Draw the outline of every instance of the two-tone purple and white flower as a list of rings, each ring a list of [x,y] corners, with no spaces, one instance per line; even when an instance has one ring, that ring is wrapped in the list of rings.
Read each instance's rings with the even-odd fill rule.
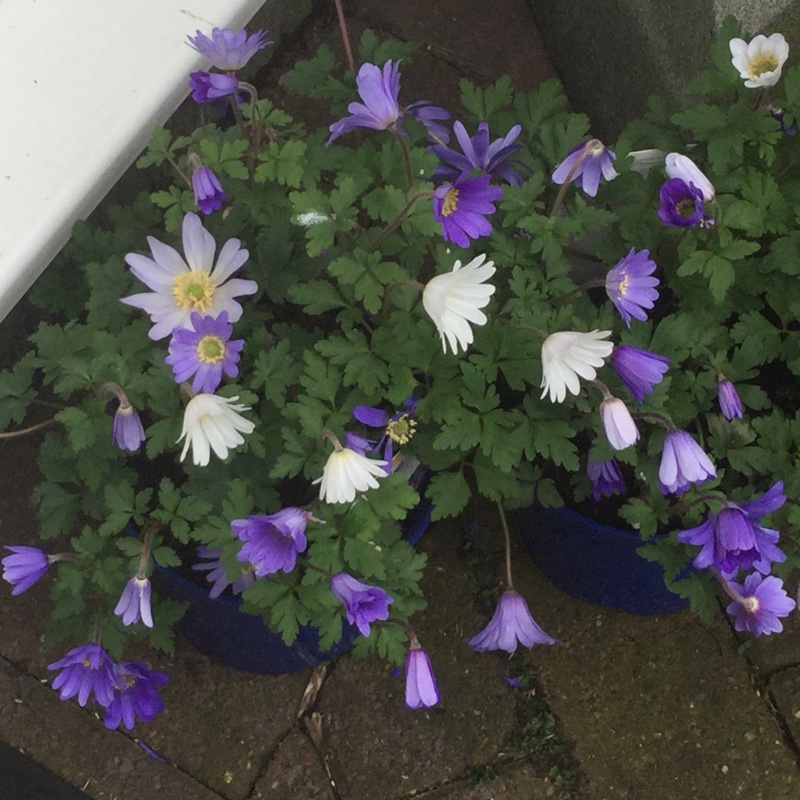
[[[565,159],[557,166],[552,175],[552,180],[557,184],[562,185],[568,182],[573,183],[578,186],[590,197],[595,197],[602,179],[609,181],[617,177],[617,173],[613,166],[613,162],[616,158],[615,153],[606,148],[599,140],[594,139],[573,147]]]
[[[716,476],[716,470],[710,459],[688,432],[674,428],[666,434],[658,475],[660,488],[663,494],[681,494],[687,491],[692,484],[700,484]]]
[[[518,644],[528,648],[536,644],[555,644],[559,641],[548,635],[536,622],[530,612],[526,601],[519,593],[512,589],[508,589],[502,594],[491,619],[484,629],[470,639],[468,644],[477,652],[503,650],[509,653],[514,653]]]
[[[127,583],[113,612],[121,619],[123,625],[128,626],[140,621],[147,627],[153,628],[153,621],[151,607],[151,583],[146,577],[133,576]]]
[[[244,30],[234,31],[230,29],[213,27],[210,38],[198,29],[195,36],[187,36],[187,44],[207,58],[215,68],[224,71],[234,71],[244,66],[259,50],[263,49],[274,42],[266,39],[266,31],[260,30],[250,35]]]
[[[660,281],[652,275],[656,268],[655,262],[650,259],[648,249],[637,252],[632,248],[630,252],[615,265],[607,274],[605,286],[608,295],[628,328],[632,318],[642,321],[647,320],[647,310],[652,309],[660,294],[656,288]]]
[[[732,597],[737,596],[726,610],[733,617],[735,630],[740,631],[747,631],[756,637],[783,631],[781,619],[789,615],[796,607],[795,601],[788,596],[780,579],[774,576],[765,577],[756,572],[746,576],[743,584],[727,581],[727,590]]]

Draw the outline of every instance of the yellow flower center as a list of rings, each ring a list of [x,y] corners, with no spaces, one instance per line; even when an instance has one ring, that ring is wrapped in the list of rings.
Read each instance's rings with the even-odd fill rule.
[[[406,444],[414,434],[417,422],[409,418],[409,414],[403,414],[399,419],[390,421],[387,425],[386,430],[386,434],[395,442],[402,445]]]
[[[626,274],[623,279],[618,286],[618,290],[621,296],[625,296],[627,293],[630,281],[630,276]]]
[[[445,196],[442,208],[442,216],[446,217],[456,210],[458,201],[459,190],[453,187],[448,190]]]
[[[225,344],[219,336],[213,335],[204,335],[197,343],[196,350],[198,358],[201,362],[209,364],[216,364],[224,358],[225,352]]]
[[[778,60],[773,54],[762,54],[751,61],[748,70],[750,77],[754,78],[766,73],[775,71],[778,67]]]
[[[211,307],[216,287],[210,282],[210,273],[206,270],[193,270],[176,276],[173,280],[172,293],[178,307],[182,310],[189,309],[200,312],[205,312]]]

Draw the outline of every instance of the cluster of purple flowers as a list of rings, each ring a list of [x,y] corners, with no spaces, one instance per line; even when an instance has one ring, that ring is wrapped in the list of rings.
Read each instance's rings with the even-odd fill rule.
[[[151,670],[144,662],[114,662],[109,655],[98,643],[88,643],[72,649],[61,659],[48,665],[48,669],[60,671],[52,683],[52,688],[59,691],[60,700],[66,700],[77,696],[79,705],[84,706],[92,697],[105,710],[104,725],[110,729],[116,729],[121,721],[129,731],[133,729],[137,717],[144,722],[151,722],[157,714],[164,710],[164,705],[159,693],[159,687],[166,685],[170,680],[166,674]]]

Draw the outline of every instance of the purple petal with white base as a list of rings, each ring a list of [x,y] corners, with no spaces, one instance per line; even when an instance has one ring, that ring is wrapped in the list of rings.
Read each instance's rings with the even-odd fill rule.
[[[195,37],[188,36],[186,41],[189,45],[207,58],[213,66],[220,70],[231,71],[239,69],[249,61],[255,53],[273,43],[266,39],[266,32],[260,30],[248,36],[246,30],[233,31],[229,29],[214,27],[210,38],[197,29]]]
[[[418,645],[412,645],[406,654],[405,669],[406,680],[405,685],[405,707],[412,709],[434,706],[441,701],[441,697],[428,654]]]
[[[21,545],[4,547],[13,554],[6,556],[2,559],[3,571],[2,578],[12,586],[12,596],[17,596],[33,586],[48,571],[51,561],[47,553],[38,548]]]
[[[616,158],[615,154],[597,140],[593,140],[575,146],[564,160],[557,166],[552,175],[552,179],[556,184],[563,185],[575,166],[570,181],[580,187],[589,197],[595,197],[602,178],[609,181],[614,179],[618,174],[613,166],[613,162]]]
[[[729,586],[745,600],[744,604],[737,601],[732,602],[726,610],[733,617],[735,629],[739,631],[747,631],[756,637],[780,632],[784,629],[780,619],[787,616],[797,607],[795,601],[788,597],[781,580],[774,576],[764,577],[756,572],[747,576],[742,584],[730,582]]]
[[[112,425],[111,435],[112,443],[124,451],[136,452],[146,438],[144,429],[139,415],[135,408],[128,403],[120,403],[115,413]]]
[[[707,455],[688,432],[673,428],[666,434],[659,470],[659,485],[663,494],[681,494],[687,491],[692,484],[700,484],[711,478],[717,477],[715,467]]]
[[[721,412],[726,419],[730,421],[736,418],[742,418],[743,414],[743,407],[737,391],[734,384],[729,380],[725,378],[718,379],[718,398]]]
[[[656,268],[655,262],[650,259],[648,250],[636,251],[632,248],[627,256],[620,260],[607,274],[605,288],[609,297],[629,328],[632,317],[645,322],[647,318],[646,310],[652,309],[660,294],[656,288],[660,280],[651,276]]]
[[[114,612],[122,621],[125,626],[141,621],[149,628],[153,628],[153,622],[151,608],[151,585],[148,579],[134,576],[127,583],[121,595]]]

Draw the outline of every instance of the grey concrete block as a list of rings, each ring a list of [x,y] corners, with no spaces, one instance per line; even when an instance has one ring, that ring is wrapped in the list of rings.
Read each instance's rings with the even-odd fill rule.
[[[679,98],[688,82],[702,69],[709,66],[711,47],[721,22],[732,13],[749,33],[782,31],[791,42],[789,29],[800,31],[800,0],[763,0],[755,4],[750,0],[603,0],[589,4],[583,0],[530,0],[544,40],[574,108],[589,115],[595,136],[613,142],[627,122],[640,116],[646,109],[649,96],[656,94]]]

